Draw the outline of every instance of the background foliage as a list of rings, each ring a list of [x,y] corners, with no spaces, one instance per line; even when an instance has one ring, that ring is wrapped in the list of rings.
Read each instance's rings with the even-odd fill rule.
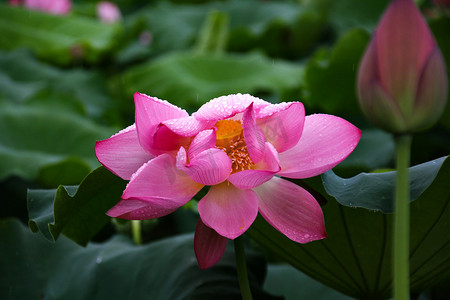
[[[390,297],[390,243],[393,173],[393,141],[391,136],[375,128],[363,118],[357,103],[355,80],[358,63],[388,0],[215,1],[201,0],[116,0],[123,15],[122,21],[111,24],[100,23],[95,12],[97,1],[73,1],[73,11],[64,17],[9,6],[4,0],[0,4],[0,299],[112,299],[135,298],[174,299],[240,299],[234,265],[233,251],[229,250],[218,265],[207,271],[199,271],[193,254],[192,237],[197,218],[195,205],[183,208],[172,215],[143,223],[144,246],[135,246],[130,239],[130,223],[108,218],[104,213],[117,202],[126,183],[98,165],[94,151],[95,140],[104,139],[134,122],[133,93],[139,92],[165,99],[192,112],[211,98],[232,93],[249,93],[272,102],[299,100],[305,104],[307,114],[326,113],[342,116],[363,130],[362,139],[354,153],[335,169],[322,176],[295,182],[312,190],[323,207],[329,238],[305,245],[293,243],[259,218],[246,234],[252,287],[256,299],[386,299]],[[448,104],[439,123],[426,132],[415,135],[412,153],[412,186],[411,275],[412,291],[422,299],[444,299],[448,292],[450,257],[449,190],[450,108]],[[450,63],[450,14],[429,1],[417,1],[428,20],[449,67]]]

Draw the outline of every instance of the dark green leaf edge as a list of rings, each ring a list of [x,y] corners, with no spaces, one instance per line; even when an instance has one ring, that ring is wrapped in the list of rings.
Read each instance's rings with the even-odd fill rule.
[[[350,207],[359,207],[391,214],[394,210],[394,196],[396,171],[381,173],[362,173],[350,178],[342,178],[338,176],[331,170],[322,175],[323,184],[327,193],[335,198],[340,204]],[[415,166],[409,168],[410,172],[410,185],[411,201],[415,200],[432,184],[447,157],[443,157]]]
[[[110,208],[120,200],[120,196],[127,183],[103,167],[99,167],[86,176],[79,186],[60,186],[56,189],[50,190],[29,190],[27,200],[29,215],[29,227],[34,232],[41,232],[45,238],[52,242],[56,241],[61,233],[82,246],[86,246],[89,241],[105,226],[110,219],[105,213]]]
[[[55,243],[57,237],[54,237],[50,229],[50,224],[54,224],[54,215],[53,206],[57,192],[61,188],[65,190],[67,194],[73,195],[79,186],[75,186],[65,187],[62,186],[57,189],[28,189],[27,194],[27,205],[29,216],[29,220],[28,225],[32,232],[36,233],[39,232],[48,240]]]

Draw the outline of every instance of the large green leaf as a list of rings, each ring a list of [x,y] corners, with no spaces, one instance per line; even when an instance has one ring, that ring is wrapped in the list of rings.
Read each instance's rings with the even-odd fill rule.
[[[361,299],[388,299],[391,295],[391,281],[392,215],[385,214],[361,208],[350,208],[338,204],[331,196],[327,196],[328,202],[323,208],[328,238],[303,245],[293,242],[273,228],[259,216],[248,232],[253,239],[295,267],[319,281],[347,295]],[[450,274],[450,222],[450,191],[447,186],[450,179],[450,160],[446,159],[433,183],[411,205],[410,267],[411,277],[411,288],[413,292],[422,291],[446,279]],[[316,177],[304,181],[315,189],[325,195],[320,178]]]
[[[53,241],[62,233],[79,244],[84,246],[111,220],[105,213],[120,200],[120,196],[125,188],[126,182],[101,166],[91,173],[84,179],[79,188],[75,187],[67,187],[61,186],[55,190],[29,190],[28,196],[29,226],[33,232],[40,231],[48,240]]]
[[[176,5],[172,3],[163,2],[156,6],[142,10],[142,17],[148,30],[154,36],[152,48],[156,53],[163,53],[169,50],[184,50],[192,47],[209,12],[218,11],[229,16],[229,33],[228,46],[233,51],[244,51],[256,48],[262,49],[271,55],[297,57],[303,55],[312,48],[317,41],[322,37],[325,27],[325,21],[320,11],[316,11],[313,7],[288,2],[246,1],[233,0],[231,1],[217,1],[200,5]]]
[[[329,195],[334,196],[340,204],[351,207],[361,207],[373,210],[378,210],[385,213],[392,213],[394,210],[394,192],[395,188],[396,172],[370,173],[361,173],[351,178],[342,178],[338,176],[331,170],[323,174],[323,180],[325,189]],[[409,168],[411,201],[416,200],[428,187],[434,180],[446,157],[435,160]]]
[[[286,300],[310,299],[319,300],[347,300],[354,299],[337,292],[318,282],[297,270],[291,266],[286,264],[269,264],[268,267],[267,275],[264,287],[267,291],[275,295],[284,295]]]
[[[0,51],[0,98],[4,97],[9,102],[31,105],[39,105],[65,108],[67,107],[73,111],[80,111],[94,117],[100,117],[111,105],[107,95],[106,85],[101,75],[96,71],[88,71],[80,69],[63,70],[39,61],[23,49],[9,52]]]
[[[369,39],[369,34],[365,31],[361,29],[355,29],[349,31],[338,40],[332,51],[322,49],[316,52],[308,64],[305,71],[305,85],[304,100],[306,105],[324,112],[342,115],[360,113],[359,106],[356,94],[356,78],[359,62]]]
[[[82,117],[65,112],[55,111],[47,107],[19,107],[11,105],[0,105],[0,179],[13,175],[17,175],[27,179],[35,179],[40,168],[66,160],[71,157],[79,157],[92,168],[98,165],[93,151],[95,141],[109,137],[114,131],[100,126]],[[80,168],[86,169],[85,164],[80,164]]]
[[[186,108],[195,109],[205,102],[212,98],[233,93],[255,93],[259,91],[280,93],[298,86],[303,72],[302,66],[265,58],[259,55],[226,55],[222,56],[210,55],[196,55],[189,53],[176,53],[165,56],[160,59],[132,68],[123,74],[121,81],[125,86],[127,95],[131,96],[135,92],[141,92],[167,100],[176,105]]]
[[[113,47],[119,31],[117,25],[104,24],[94,19],[74,15],[64,16],[58,16],[33,10],[29,10],[4,4],[0,4],[0,48],[13,49],[19,47],[26,47],[30,48],[40,56],[52,61],[63,64],[67,64],[74,60],[84,59],[90,62],[95,62],[101,59],[102,56]]]
[[[0,220],[0,299],[7,299],[161,299],[190,299],[194,300],[211,299],[240,299],[240,295],[235,268],[233,252],[228,249],[220,262],[213,268],[206,270],[199,270],[193,250],[193,234],[188,234],[169,238],[141,246],[136,246],[128,239],[122,236],[117,236],[102,244],[91,244],[85,248],[80,247],[64,237],[60,238],[56,243],[49,243],[39,235],[34,235],[24,226],[16,220]],[[265,264],[260,256],[248,255],[250,281],[255,299],[278,299],[263,292],[261,286],[265,276]]]

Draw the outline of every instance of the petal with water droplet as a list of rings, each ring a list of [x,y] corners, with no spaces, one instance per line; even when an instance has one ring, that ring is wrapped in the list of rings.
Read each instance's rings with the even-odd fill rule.
[[[334,167],[342,161],[354,150],[360,139],[361,135],[361,131],[356,127],[344,119],[335,116],[322,114],[315,114],[306,117],[302,135],[298,143],[292,148],[282,153],[279,153],[280,164],[282,168],[278,175],[290,178],[306,178],[315,176],[323,173]]]
[[[278,177],[273,177],[271,180],[254,189],[258,196],[259,204],[259,211],[266,221],[279,231],[295,242],[306,243],[325,238],[326,234],[323,214],[320,206],[313,196],[305,190],[294,183]]]

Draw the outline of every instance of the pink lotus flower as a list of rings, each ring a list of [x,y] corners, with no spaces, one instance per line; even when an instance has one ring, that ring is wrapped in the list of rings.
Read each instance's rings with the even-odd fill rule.
[[[99,19],[103,22],[108,23],[113,23],[118,21],[122,19],[122,16],[120,11],[116,4],[113,3],[108,1],[102,1],[97,4],[97,15]]]
[[[234,239],[244,233],[254,221],[258,212],[274,227],[289,238],[300,243],[305,243],[326,237],[323,215],[320,206],[310,193],[295,184],[280,177],[305,178],[318,175],[334,167],[351,153],[360,139],[360,130],[345,120],[331,115],[318,114],[305,117],[304,106],[299,102],[272,104],[252,96],[239,94],[219,97],[208,102],[191,116],[185,111],[165,101],[138,93],[134,95],[136,113],[135,124],[106,140],[97,142],[95,149],[98,160],[112,172],[129,182],[122,196],[122,200],[106,213],[110,216],[136,220],[157,218],[169,214],[185,204],[205,186],[210,186],[209,191],[198,203],[200,218],[195,232],[194,246],[200,268],[212,267],[222,256],[228,239]]]
[[[417,131],[432,125],[441,115],[447,99],[447,77],[443,57],[422,15],[412,0],[393,0],[381,20],[366,51],[359,68],[358,83],[358,91],[362,110],[374,123],[388,131],[399,133]]]
[[[25,7],[30,8],[28,9],[43,11],[51,14],[62,15],[69,13],[71,9],[72,4],[70,0],[11,0],[8,2],[12,5],[18,5],[21,3],[23,3]]]

